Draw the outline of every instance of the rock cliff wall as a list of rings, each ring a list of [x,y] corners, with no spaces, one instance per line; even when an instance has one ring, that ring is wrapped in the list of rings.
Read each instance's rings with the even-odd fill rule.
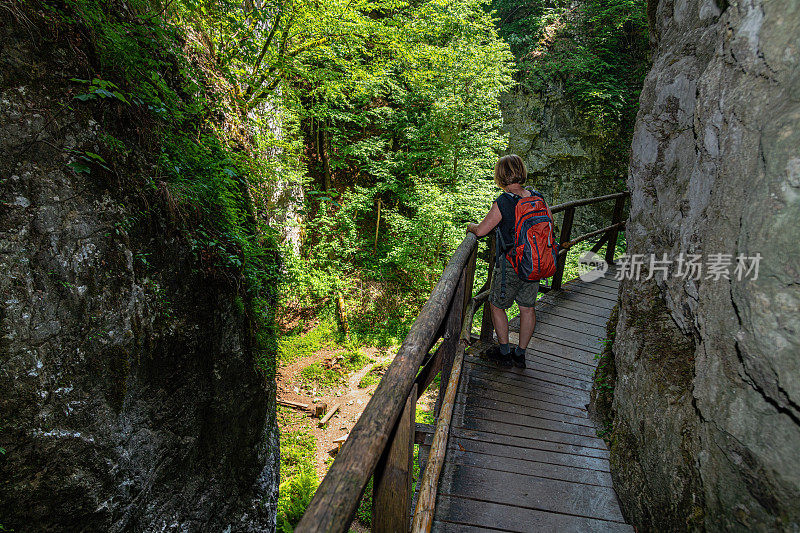
[[[525,160],[529,173],[529,184],[543,192],[550,203],[555,204],[575,199],[608,194],[610,190],[624,190],[624,180],[620,178],[623,169],[610,168],[602,153],[607,143],[592,132],[590,126],[579,115],[574,103],[565,98],[559,87],[554,87],[547,94],[532,93],[522,88],[518,88],[502,96],[503,130],[509,134],[508,153],[516,153]],[[594,230],[609,224],[613,203],[576,211],[574,235]]]
[[[0,524],[18,531],[267,531],[274,527],[278,464],[274,387],[256,367],[253,325],[235,287],[203,272],[183,236],[171,226],[167,212],[152,204],[149,216],[143,217],[133,176],[80,172],[66,166],[78,150],[97,151],[100,133],[96,118],[67,93],[66,80],[85,73],[75,70],[86,51],[53,41],[23,15],[11,16],[8,9],[0,25],[0,294],[0,442],[6,453],[0,456]],[[131,173],[142,158],[135,145],[130,146]],[[137,139],[140,123],[117,134]]]
[[[612,474],[627,517],[642,530],[726,530],[797,531],[800,527],[800,245],[800,39],[800,3],[793,0],[649,0],[656,47],[653,67],[645,82],[634,136],[628,185],[633,194],[627,231],[628,253],[665,255],[673,262],[667,279],[659,273],[650,281],[624,280],[620,313],[614,348],[617,374],[614,407],[616,415],[612,446]],[[707,262],[717,253],[732,255],[730,279],[708,279]],[[703,277],[680,276],[675,262],[681,254],[702,254]],[[737,255],[761,256],[757,280],[752,272],[739,280],[734,271]]]

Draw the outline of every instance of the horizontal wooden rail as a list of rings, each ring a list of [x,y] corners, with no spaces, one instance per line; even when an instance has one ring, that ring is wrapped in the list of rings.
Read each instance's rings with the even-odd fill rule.
[[[573,208],[592,204],[614,199],[627,197],[630,193],[627,191],[620,192],[602,196],[576,200],[563,203],[551,207],[551,212],[555,213],[563,211],[569,208]]]
[[[592,237],[602,234],[606,234],[612,231],[626,228],[625,227],[626,223],[627,222],[623,221],[589,233],[580,236],[575,239],[559,245],[559,255],[566,254],[571,247]]]
[[[464,270],[476,247],[476,236],[470,232],[456,250],[444,270],[430,297],[423,307],[379,385],[317,490],[295,532],[342,532],[347,531],[365,487],[384,452],[390,437],[406,404],[418,371],[445,318]]]
[[[597,235],[603,235],[602,241],[593,247],[593,251],[599,250],[602,242],[607,242],[607,248],[605,260],[609,264],[613,263],[618,231],[625,227],[622,217],[625,199],[629,196],[629,192],[626,191],[607,195],[562,203],[551,208],[551,213],[564,212],[559,240],[560,244],[556,265],[556,271],[549,286],[545,290],[559,290],[561,286],[568,250],[576,244]],[[611,225],[596,231],[590,232],[572,240],[570,238],[575,212],[577,207],[603,202],[615,199]]]

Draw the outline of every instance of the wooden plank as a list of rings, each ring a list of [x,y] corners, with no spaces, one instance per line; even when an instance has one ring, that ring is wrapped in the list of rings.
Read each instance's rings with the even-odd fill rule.
[[[573,362],[547,353],[540,350],[533,350],[529,348],[526,352],[526,362],[533,364],[534,360],[547,367],[562,372],[571,373],[583,377],[583,379],[591,381],[593,378],[594,372],[590,366]]]
[[[588,367],[585,369],[580,369],[574,366],[563,365],[561,360],[551,359],[541,354],[535,354],[526,351],[526,367],[560,375],[568,378],[591,383],[593,382],[593,372]],[[517,373],[517,368],[513,370]]]
[[[450,455],[448,459],[450,463],[472,466],[504,472],[529,474],[544,478],[576,483],[608,487],[614,486],[609,472],[572,467],[523,459],[496,456],[491,454],[491,450],[486,453],[481,453],[472,448],[463,450],[454,447],[449,449]]]
[[[579,380],[569,377],[565,377],[561,374],[544,370],[537,364],[532,363],[530,367],[524,369],[514,368],[504,369],[506,372],[497,372],[497,367],[493,362],[479,359],[470,361],[476,368],[476,376],[498,382],[526,389],[541,390],[543,384],[550,385],[559,393],[557,395],[580,400],[587,399],[592,386],[590,381],[584,380]]]
[[[549,305],[544,308],[537,309],[536,314],[536,325],[543,324],[555,325],[576,331],[590,334],[604,336],[608,318],[598,315],[588,315],[576,310],[568,310],[558,306]],[[518,316],[509,321],[509,327],[515,331],[519,330],[520,317]]]
[[[510,531],[505,529],[497,529],[484,526],[478,527],[460,522],[451,522],[434,520],[433,524],[432,531],[439,533],[479,533],[487,531],[494,531],[505,532]]]
[[[595,288],[590,283],[582,286],[578,286],[574,284],[563,284],[561,294],[582,294],[596,298],[616,303],[618,298],[618,294],[611,292],[607,292],[599,288]]]
[[[456,289],[461,273],[477,242],[475,235],[470,233],[466,236],[449,261],[430,297],[426,302],[362,414],[350,432],[350,436],[323,479],[295,531],[302,533],[314,531],[339,532],[347,531],[350,523],[365,487],[387,445],[390,434],[403,410],[421,364],[443,322],[447,309]]]
[[[435,427],[434,425],[416,422],[415,425],[415,429],[414,444],[423,444],[430,441],[434,433]]]
[[[563,386],[580,391],[590,390],[591,376],[591,368],[584,374],[578,374],[559,368],[545,365],[546,361],[539,360],[529,349],[526,353],[526,368],[510,367],[499,367],[497,363],[484,357],[475,357],[471,355],[468,359],[469,363],[481,367],[476,371],[485,373],[487,376],[503,378],[502,382],[508,379],[526,382],[530,379],[534,379]],[[583,392],[567,391],[562,391],[567,394],[580,396]]]
[[[372,521],[372,531],[376,533],[394,533],[405,529],[410,519],[413,449],[415,433],[415,412],[417,387],[414,385],[406,402],[405,407],[390,438],[390,445],[376,467],[374,475]]]
[[[590,369],[582,372],[571,368],[566,368],[553,364],[548,360],[539,355],[535,356],[533,354],[526,351],[526,369],[520,369],[516,367],[509,369],[508,374],[512,376],[525,376],[527,371],[535,371],[555,375],[567,380],[574,380],[585,383],[593,383],[593,375]]]
[[[461,330],[463,318],[463,302],[466,292],[466,282],[467,274],[466,270],[461,273],[455,293],[450,304],[446,321],[446,328],[444,338],[440,346],[442,352],[441,357],[441,362],[440,383],[447,384],[449,380],[451,370],[456,353],[459,348],[459,337]],[[439,387],[437,398],[434,407],[434,417],[438,418],[441,405],[446,391],[446,387]],[[474,259],[474,253],[470,256],[470,260]]]
[[[537,328],[532,339],[546,341],[558,344],[566,348],[570,348],[580,350],[584,352],[581,360],[593,366],[593,357],[599,353],[602,346],[598,338],[581,339],[568,335],[562,331],[554,330],[552,326],[548,325],[543,325],[541,329]],[[513,332],[516,341],[518,338],[518,334]]]
[[[489,302],[487,301],[484,305],[480,333],[480,339],[485,342],[491,342],[494,334],[494,328],[489,307]],[[496,244],[496,237],[494,232],[492,232],[489,237],[488,241],[489,253],[487,283],[491,288],[491,286],[496,258],[496,252],[495,248]]]
[[[564,306],[558,306],[545,302],[541,303],[537,303],[536,313],[537,317],[537,321],[552,321],[564,318],[605,328],[608,320],[605,316],[587,313],[580,309],[571,309]]]
[[[569,241],[575,213],[575,207],[565,207],[560,234],[559,243],[565,243]],[[561,286],[566,258],[566,254],[558,254],[556,264],[556,271],[552,278],[551,285],[551,290],[556,292]]]
[[[341,402],[337,402],[319,422],[318,425],[320,427],[324,427],[327,423],[338,410],[341,406]]]
[[[575,402],[572,406],[561,402],[563,398],[555,397],[547,392],[523,391],[509,387],[503,387],[490,383],[481,383],[480,380],[470,378],[469,386],[472,394],[481,394],[485,397],[523,406],[534,405],[540,409],[578,417],[588,417],[586,406],[578,406],[579,402]]]
[[[548,298],[548,301],[552,302],[558,305],[562,302],[572,302],[584,304],[586,306],[602,310],[606,312],[610,311],[616,304],[616,300],[601,298],[576,291],[560,291],[548,294],[543,298]]]
[[[608,458],[608,451],[603,440],[596,437],[573,433],[561,430],[551,430],[524,424],[520,421],[514,422],[505,422],[492,419],[479,418],[475,412],[475,416],[464,415],[463,422],[459,427],[466,430],[489,432],[511,437],[518,437],[531,440],[545,441],[549,443],[569,445],[575,447],[578,453],[595,457]],[[539,426],[544,425],[540,422]]]
[[[513,507],[533,510],[554,512],[567,515],[613,521],[624,523],[624,518],[620,511],[616,496],[612,488],[580,484],[511,473],[506,473],[464,465],[451,465],[449,480],[443,478],[442,493],[476,500],[504,504],[508,513],[515,513]],[[446,516],[444,508],[439,516]]]
[[[459,403],[463,403],[469,407],[481,407],[511,414],[516,415],[534,416],[543,419],[570,424],[576,426],[582,426],[595,431],[595,425],[586,417],[580,417],[539,408],[538,406],[521,405],[500,400],[473,395],[467,395],[463,398],[459,398]]]
[[[439,373],[441,369],[444,342],[439,345],[434,353],[425,364],[415,379],[415,383],[420,394],[424,393]]]
[[[585,290],[592,291],[592,293],[599,294],[605,297],[617,298],[619,294],[619,288],[618,284],[604,284],[599,281],[584,282],[577,279],[565,283],[561,286],[564,290],[568,289],[574,291],[581,291]]]
[[[588,392],[568,387],[536,377],[530,377],[528,381],[510,380],[498,372],[492,374],[492,369],[473,365],[469,377],[469,386],[477,386],[505,391],[530,399],[537,399],[577,408],[583,407],[588,401]]]
[[[568,317],[558,317],[554,319],[551,315],[544,313],[541,321],[538,316],[535,328],[536,331],[543,330],[552,330],[555,328],[565,331],[565,336],[568,340],[571,336],[576,339],[582,339],[587,338],[592,339],[605,338],[606,328],[603,326],[583,323],[572,319]],[[519,332],[519,320],[515,319],[509,323],[509,331]]]
[[[547,439],[555,435],[543,435],[539,438],[531,438],[529,431],[525,435],[509,434],[511,428],[496,424],[471,424],[465,420],[463,425],[453,425],[454,435],[478,437],[485,442],[493,442],[499,444],[510,444],[528,448],[594,458],[608,461],[608,452],[602,449]],[[473,427],[464,427],[470,425]]]
[[[620,533],[631,533],[635,530],[630,526],[621,523],[576,516],[571,514],[560,514],[536,509],[515,507],[501,503],[463,498],[450,495],[443,495],[440,500],[440,513],[438,513],[435,531],[445,533],[484,531],[506,531],[523,533],[544,532],[595,533],[599,532]],[[442,517],[461,517],[453,518],[454,522],[447,522]]]
[[[573,424],[566,422],[553,421],[547,418],[539,417],[532,414],[524,414],[510,413],[505,411],[489,409],[483,406],[477,406],[473,404],[459,403],[460,406],[459,411],[467,419],[480,419],[521,426],[529,428],[533,428],[570,434],[596,439],[597,437],[597,430],[591,426]]]
[[[585,315],[593,315],[607,322],[611,309],[609,308],[597,308],[590,304],[565,300],[561,300],[556,305],[551,298],[546,299],[542,298],[537,301],[537,308],[545,306],[555,307],[567,311],[578,311]]]
[[[564,342],[579,346],[585,346],[587,350],[592,350],[600,346],[600,341],[605,337],[599,335],[584,333],[572,330],[557,324],[542,323],[536,325],[534,335],[539,335],[553,337],[558,339]]]
[[[502,457],[510,457],[575,468],[580,468],[608,472],[610,471],[608,460],[603,458],[565,452],[555,449],[543,449],[539,442],[528,442],[523,439],[508,438],[502,439],[495,435],[487,433],[470,432],[454,428],[452,434],[451,439],[455,448],[467,450],[487,449],[494,455]]]
[[[304,410],[308,410],[309,406],[308,404],[286,400],[277,399],[277,404],[282,406],[300,409]]]
[[[542,354],[549,356],[549,359],[560,361],[566,365],[574,366],[593,373],[596,365],[594,358],[597,353],[596,351],[583,348],[566,347],[559,343],[547,340],[543,338],[539,338],[531,341],[528,347],[527,353],[536,357]],[[470,353],[477,354],[482,353],[484,349],[489,345],[482,344],[475,347]]]
[[[612,267],[607,270],[601,277],[589,281],[585,281],[579,277],[574,278],[564,283],[563,285],[578,286],[591,286],[596,287],[616,293],[621,281],[616,279],[617,271]]]
[[[528,352],[533,351],[534,355],[540,351],[546,353],[556,356],[565,361],[590,367],[592,369],[597,365],[593,358],[597,353],[597,351],[585,347],[567,346],[563,344],[557,339],[551,340],[545,337],[539,337],[530,343],[528,347]]]

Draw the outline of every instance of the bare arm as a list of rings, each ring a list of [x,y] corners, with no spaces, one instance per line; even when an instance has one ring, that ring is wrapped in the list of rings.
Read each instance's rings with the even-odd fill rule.
[[[479,224],[471,223],[468,226],[467,231],[475,234],[476,236],[481,237],[487,234],[499,224],[502,218],[502,216],[496,202],[495,202],[485,217]]]

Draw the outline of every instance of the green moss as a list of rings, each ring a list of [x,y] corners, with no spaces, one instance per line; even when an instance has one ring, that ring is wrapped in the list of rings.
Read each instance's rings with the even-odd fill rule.
[[[350,373],[358,370],[364,367],[370,360],[367,356],[363,355],[358,349],[348,349],[337,354],[334,358],[323,361],[318,361],[307,366],[300,371],[300,380],[309,388],[313,387],[324,390],[337,386],[345,384],[347,377]]]
[[[693,338],[680,331],[671,316],[664,300],[656,286],[647,286],[635,294],[636,308],[632,314],[630,325],[641,339],[639,356],[646,361],[648,370],[659,377],[653,380],[663,394],[669,392],[679,395],[689,390],[694,376],[694,357],[696,346]]]
[[[389,363],[382,363],[376,365],[372,367],[368,373],[363,376],[359,382],[358,387],[361,388],[367,388],[380,382],[385,371],[388,367]]]
[[[285,336],[278,341],[278,360],[279,364],[284,365],[292,362],[300,358],[307,357],[320,350],[337,346],[337,327],[334,321],[329,319],[323,319],[318,325],[308,332],[304,334],[290,335]]]
[[[603,351],[594,357],[598,361],[594,376],[594,381],[591,395],[592,403],[596,412],[599,416],[601,428],[598,432],[598,436],[610,443],[614,419],[612,406],[616,381],[616,369],[613,349],[619,312],[619,305],[615,305],[606,326],[606,335]]]

